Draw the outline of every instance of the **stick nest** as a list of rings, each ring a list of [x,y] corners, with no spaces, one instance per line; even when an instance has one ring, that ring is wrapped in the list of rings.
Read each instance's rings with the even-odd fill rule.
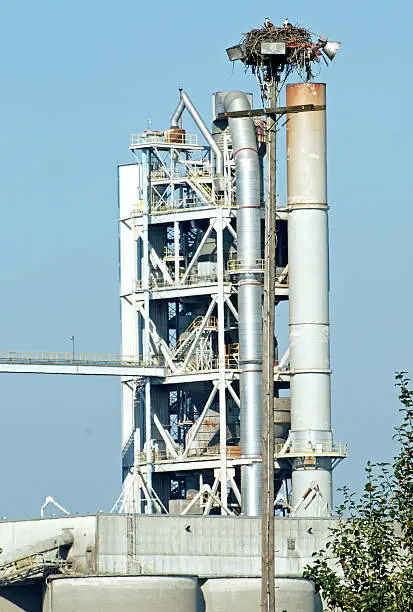
[[[284,68],[287,75],[296,69],[304,79],[308,81],[314,78],[314,64],[320,62],[320,48],[313,42],[311,32],[303,27],[296,26],[289,24],[278,28],[271,23],[270,25],[257,29],[253,29],[243,35],[241,42],[245,47],[246,55],[244,62],[255,74],[260,71],[268,72],[269,78],[275,67],[275,62],[280,61],[275,58],[261,55],[261,43],[269,41],[274,42],[283,42],[286,46],[286,55]]]

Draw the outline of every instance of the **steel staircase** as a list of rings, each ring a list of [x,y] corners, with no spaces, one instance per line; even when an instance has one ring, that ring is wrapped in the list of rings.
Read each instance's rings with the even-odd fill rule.
[[[200,316],[197,316],[179,338],[176,344],[173,356],[173,361],[182,361],[190,347],[204,321],[204,317]],[[211,315],[206,322],[203,329],[203,333],[210,334],[210,332],[217,329],[217,318]]]
[[[195,173],[192,169],[187,166],[186,173],[186,178],[191,187],[204,202],[209,203],[213,202],[213,196],[212,187],[206,183],[201,179],[205,179],[205,175],[199,175]]]

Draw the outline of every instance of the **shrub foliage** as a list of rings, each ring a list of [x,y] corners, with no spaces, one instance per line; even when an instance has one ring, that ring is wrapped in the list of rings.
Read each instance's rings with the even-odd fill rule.
[[[305,568],[304,576],[312,580],[321,591],[324,601],[332,611],[355,612],[400,612],[413,610],[413,392],[409,387],[410,382],[404,371],[395,374],[400,404],[401,424],[395,428],[395,437],[398,443],[398,452],[392,464],[380,463],[376,464],[368,463],[365,469],[366,479],[363,493],[358,500],[348,487],[342,488],[343,502],[338,509],[338,523],[331,530],[330,538],[324,549],[314,553],[313,564]]]

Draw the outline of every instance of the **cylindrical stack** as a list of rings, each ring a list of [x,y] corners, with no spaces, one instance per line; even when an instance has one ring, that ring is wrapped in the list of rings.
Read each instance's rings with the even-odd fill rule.
[[[308,496],[295,514],[312,516],[330,511],[332,500],[331,459],[322,452],[332,444],[330,395],[329,318],[329,297],[328,228],[326,174],[326,112],[322,111],[302,112],[288,115],[287,130],[287,171],[289,216],[288,227],[289,289],[291,366],[291,452],[303,455],[293,460],[292,486],[292,506],[296,505],[310,487],[316,487],[320,494],[316,497],[321,503],[311,502],[314,496]],[[325,105],[325,84],[292,84],[287,87],[286,102],[287,106],[312,104]]]
[[[262,365],[262,276],[257,266],[261,256],[260,172],[255,127],[251,118],[230,118],[229,122],[236,168],[236,193],[238,208],[237,222],[238,258],[244,272],[239,276],[238,297],[240,360],[240,442],[242,454],[250,458],[252,463],[241,467],[242,487],[242,513],[248,516],[260,516],[262,509],[261,499],[262,451],[262,425],[261,402]],[[225,95],[224,105],[226,112],[250,110],[250,106],[247,96],[243,92],[233,91]]]

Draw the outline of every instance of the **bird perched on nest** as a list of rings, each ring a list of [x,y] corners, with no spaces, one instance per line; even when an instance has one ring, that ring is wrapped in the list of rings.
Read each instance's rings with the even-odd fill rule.
[[[291,25],[289,22],[288,18],[286,18],[283,23],[283,27],[287,27]]]
[[[264,23],[264,27],[269,28],[269,27],[273,27],[273,25],[268,17],[266,17]]]

